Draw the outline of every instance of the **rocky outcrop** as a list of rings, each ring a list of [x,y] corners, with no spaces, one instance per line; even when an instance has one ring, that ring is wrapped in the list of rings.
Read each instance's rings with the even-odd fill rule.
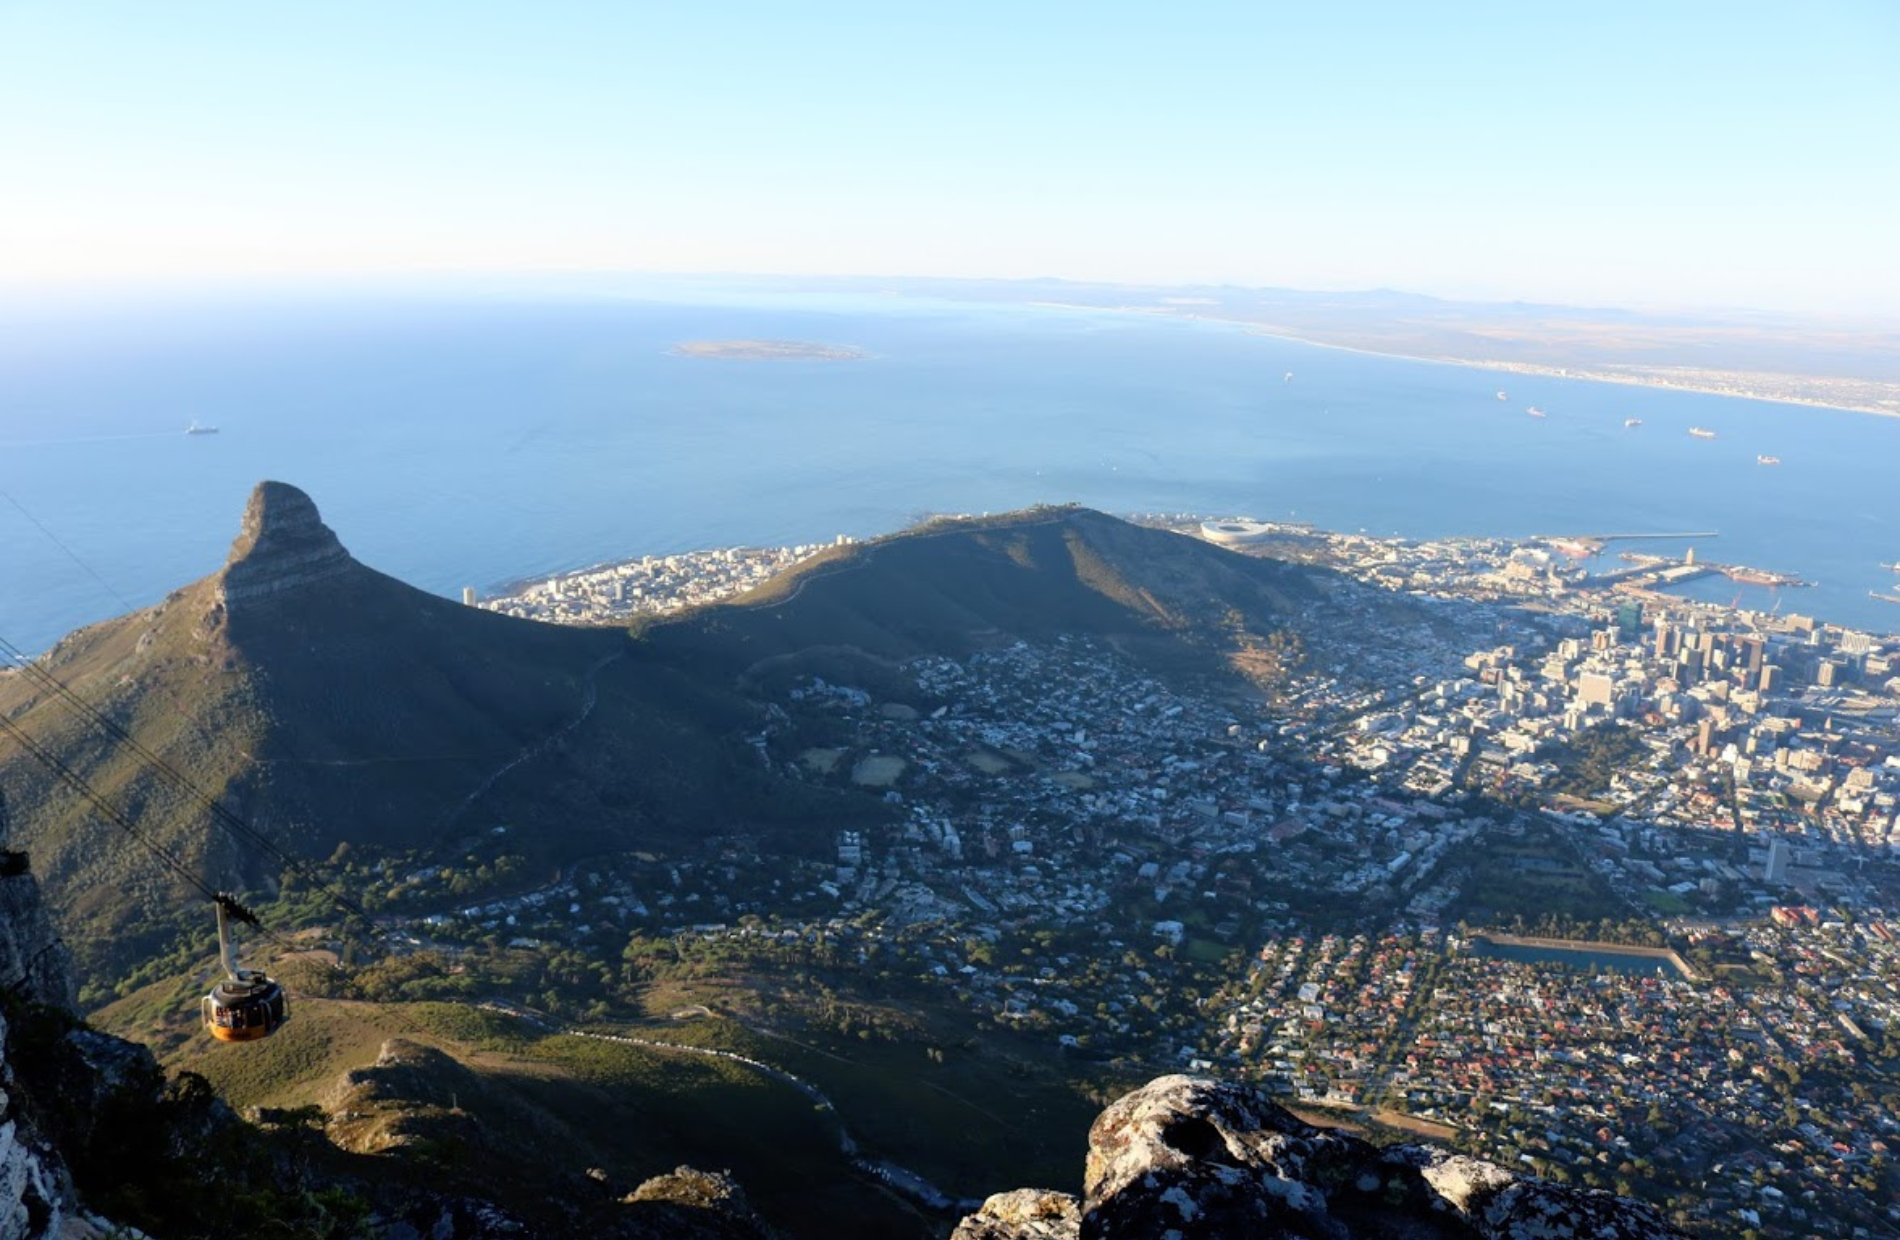
[[[78,1211],[69,1176],[55,1154],[40,1141],[14,1105],[12,1072],[0,1063],[0,1079],[7,1088],[0,1088],[0,1240],[39,1240],[60,1235],[61,1230]],[[7,1031],[5,1020],[0,1018],[0,1045],[4,1044]]]
[[[218,576],[218,599],[226,608],[298,592],[348,573],[355,563],[332,531],[322,521],[314,502],[302,490],[279,481],[259,482],[250,498],[238,537],[233,544],[226,567]]]
[[[20,1087],[7,1056],[0,1054],[0,1240],[31,1240],[59,1235],[79,1214],[69,1174],[51,1144],[15,1100]],[[6,990],[9,1004],[34,1003],[70,1010],[75,997],[70,958],[50,924],[24,853],[0,849],[0,987]],[[4,790],[0,790],[0,845],[8,841],[8,818]],[[8,1045],[11,1029],[0,1014],[0,1049]]]
[[[1078,1234],[1080,1223],[1080,1202],[1074,1195],[1044,1190],[1023,1189],[991,1195],[978,1212],[963,1219],[950,1240],[1068,1240]]]
[[[475,1101],[487,1092],[478,1075],[441,1050],[401,1038],[385,1041],[373,1066],[348,1071],[319,1102],[329,1118],[325,1129],[331,1141],[340,1148],[359,1154],[380,1154],[408,1147],[434,1147],[447,1140],[470,1145],[486,1145],[486,1134],[461,1101]]]
[[[1112,1103],[1091,1128],[1083,1199],[1030,1190],[998,1195],[961,1223],[954,1240],[1479,1240],[1681,1240],[1655,1209],[1602,1191],[1573,1189],[1523,1177],[1494,1164],[1419,1145],[1376,1146],[1356,1137],[1306,1124],[1251,1086],[1168,1075]]]
[[[774,1233],[754,1213],[743,1191],[728,1174],[706,1172],[682,1165],[670,1173],[651,1178],[621,1200],[622,1208],[609,1224],[611,1234],[631,1240],[705,1240],[773,1240]]]
[[[76,1000],[76,988],[70,953],[58,935],[44,907],[38,884],[30,872],[27,854],[10,848],[11,828],[5,790],[0,787],[0,988],[31,1001],[71,1010]]]

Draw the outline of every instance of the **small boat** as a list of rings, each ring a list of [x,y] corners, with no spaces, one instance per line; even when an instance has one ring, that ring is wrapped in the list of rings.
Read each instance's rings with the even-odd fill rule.
[[[187,436],[208,435],[219,434],[219,429],[214,426],[201,425],[197,421],[193,420],[184,431]]]
[[[1716,432],[1700,427],[1691,427],[1688,432],[1691,436],[1699,438],[1710,439],[1716,438]]]
[[[1496,399],[1501,402],[1508,401],[1508,393],[1502,389],[1496,392]]]
[[[1540,407],[1532,406],[1527,409],[1529,416],[1536,418],[1545,418],[1547,415]]]
[[[1283,377],[1283,383],[1292,381],[1294,372],[1286,371]]]
[[[1624,419],[1623,426],[1626,428],[1632,428],[1639,427],[1643,424],[1642,419],[1632,417]]]
[[[1757,464],[1767,466],[1779,465],[1782,463],[1780,458],[1776,456],[1758,454],[1757,459]]]

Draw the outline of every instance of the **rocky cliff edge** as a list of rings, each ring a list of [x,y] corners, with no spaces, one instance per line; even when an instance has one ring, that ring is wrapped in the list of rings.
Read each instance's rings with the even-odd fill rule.
[[[1370,1240],[1682,1240],[1654,1207],[1597,1190],[1573,1189],[1521,1176],[1499,1165],[1420,1145],[1377,1146],[1348,1134],[1307,1125],[1255,1088],[1178,1074],[1160,1078],[1113,1103],[1091,1127],[1083,1197],[1034,1189],[998,1194],[961,1222],[952,1240]]]

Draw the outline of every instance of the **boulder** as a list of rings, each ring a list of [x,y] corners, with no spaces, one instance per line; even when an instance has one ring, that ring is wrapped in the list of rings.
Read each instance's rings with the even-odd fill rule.
[[[979,1211],[963,1219],[950,1240],[1077,1240],[1080,1226],[1080,1202],[1074,1195],[1044,1190],[1022,1189],[993,1195],[986,1199]]]
[[[1528,1178],[1493,1163],[1414,1143],[1381,1147],[1347,1134],[1307,1124],[1249,1085],[1176,1075],[1162,1077],[1112,1103],[1091,1126],[1082,1200],[1037,1189],[998,1194],[961,1222],[953,1240],[1321,1240],[1682,1240],[1653,1207],[1597,1190],[1575,1189]]]

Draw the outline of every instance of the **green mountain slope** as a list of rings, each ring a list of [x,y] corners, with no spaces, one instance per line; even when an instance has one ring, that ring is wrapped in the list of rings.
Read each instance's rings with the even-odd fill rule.
[[[753,710],[730,691],[708,691],[674,671],[629,660],[623,631],[540,625],[460,606],[380,574],[351,559],[299,490],[271,482],[257,488],[226,568],[147,610],[73,633],[37,663],[225,806],[293,853],[321,860],[342,844],[429,852],[497,822],[512,823],[531,863],[545,862],[685,831],[763,799],[730,765]],[[172,940],[171,913],[191,897],[183,886],[48,772],[0,737],[0,774],[17,806],[14,847],[29,849],[86,971],[123,969]],[[26,671],[0,675],[0,711],[79,772],[162,848],[215,885],[269,889],[280,866],[216,825],[201,802],[76,712]],[[778,801],[779,812],[797,816],[801,803]]]
[[[941,521],[873,542],[840,548],[805,563],[739,600],[645,630],[646,642],[678,665],[723,674],[766,675],[789,664],[842,658],[877,663],[929,653],[957,654],[997,641],[1081,633],[1111,640],[1158,671],[1223,676],[1243,671],[1238,658],[1324,601],[1333,575],[1276,560],[1242,556],[1179,534],[1134,525],[1091,510],[1063,506],[982,519]]]
[[[877,687],[902,687],[897,662],[925,652],[957,654],[989,643],[1077,632],[1110,641],[1160,672],[1272,686],[1299,657],[1299,634],[1324,628],[1339,579],[1325,571],[1245,555],[1077,508],[1046,508],[994,518],[940,522],[819,557],[742,600],[627,632],[529,623],[461,606],[391,579],[352,560],[303,493],[278,482],[257,487],[225,568],[147,610],[71,634],[38,663],[203,789],[292,853],[322,861],[344,844],[425,865],[468,866],[473,844],[505,825],[522,883],[599,851],[690,849],[709,836],[745,834],[772,852],[821,850],[838,827],[887,814],[874,796],[787,782],[771,774],[750,745],[785,679],[815,672]],[[63,928],[94,984],[203,938],[208,921],[190,892],[38,765],[0,737],[0,779],[15,793],[17,846],[31,849]],[[59,701],[28,673],[0,674],[0,711],[73,766],[163,848],[214,885],[272,891],[283,867],[217,826],[201,804]]]

